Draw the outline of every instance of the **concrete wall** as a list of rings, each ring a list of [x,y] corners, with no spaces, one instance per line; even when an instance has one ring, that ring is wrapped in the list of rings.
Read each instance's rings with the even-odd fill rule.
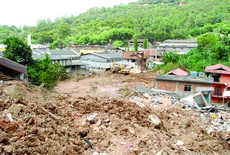
[[[230,87],[230,75],[228,75],[222,74],[220,77],[220,82],[223,83],[227,83],[227,87]]]
[[[61,66],[71,66],[72,64],[72,60],[70,59],[63,59],[61,60],[52,60],[52,63],[55,64],[56,63],[60,63]]]

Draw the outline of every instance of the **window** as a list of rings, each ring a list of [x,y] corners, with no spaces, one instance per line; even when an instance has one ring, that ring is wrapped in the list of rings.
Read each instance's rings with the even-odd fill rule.
[[[185,85],[184,87],[184,91],[191,91],[191,85]]]
[[[230,87],[227,87],[227,91],[230,91]]]
[[[220,74],[213,74],[214,82],[220,82]]]
[[[214,95],[221,95],[221,87],[220,86],[216,86],[215,88]]]

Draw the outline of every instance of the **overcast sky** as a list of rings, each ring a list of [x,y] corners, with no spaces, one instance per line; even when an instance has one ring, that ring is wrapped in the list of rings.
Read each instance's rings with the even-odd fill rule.
[[[17,26],[30,25],[36,25],[37,21],[41,19],[45,19],[49,18],[53,20],[57,17],[69,16],[73,15],[77,15],[84,12],[90,8],[95,7],[104,7],[102,6],[109,7],[123,3],[123,4],[127,4],[127,3],[136,1],[138,0],[1,0],[0,5],[1,5],[0,12],[0,25],[13,25]]]

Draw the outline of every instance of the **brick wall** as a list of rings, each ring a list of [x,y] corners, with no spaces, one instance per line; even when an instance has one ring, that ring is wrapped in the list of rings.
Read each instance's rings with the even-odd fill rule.
[[[182,82],[166,81],[156,81],[155,84],[155,89],[165,90],[178,92],[188,94],[192,94],[196,93],[196,88],[199,87],[212,87],[212,84],[207,84],[191,83]],[[189,91],[184,91],[185,84],[186,85],[191,85],[191,89],[190,93]]]
[[[176,82],[166,81],[157,81],[157,89],[166,90],[171,91],[175,91],[176,89]]]

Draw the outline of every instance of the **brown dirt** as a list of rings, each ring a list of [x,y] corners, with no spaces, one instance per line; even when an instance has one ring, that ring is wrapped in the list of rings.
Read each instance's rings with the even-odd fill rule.
[[[131,74],[127,75],[119,74],[113,74],[109,72],[105,72],[107,73],[98,74],[90,78],[85,78],[81,80],[77,77],[67,81],[63,81],[58,83],[54,90],[55,91],[62,94],[70,94],[74,97],[80,97],[84,96],[99,97],[122,98],[132,92],[134,87],[139,85],[143,85],[148,87],[152,87],[153,85],[153,75],[148,73],[142,74]]]
[[[165,154],[230,154],[230,148],[229,144],[220,139],[206,134],[203,123],[199,120],[199,116],[194,112],[170,105],[160,108],[151,107],[141,108],[135,104],[119,97],[114,99],[112,95],[108,97],[99,96],[101,97],[84,96],[80,97],[72,92],[74,96],[57,93],[46,94],[30,89],[19,83],[20,84],[12,84],[22,89],[26,94],[20,95],[16,98],[10,97],[10,92],[6,93],[6,87],[3,86],[0,90],[0,146],[0,154],[86,154],[107,153],[113,155],[145,154],[150,155],[155,154],[161,151]],[[138,84],[141,78],[143,84],[152,84],[145,78],[141,77],[137,77],[133,75],[126,76],[118,75],[112,75],[109,77],[102,77],[105,75],[97,75],[92,78],[81,80],[76,84],[83,84],[79,87],[83,87],[87,82],[93,82],[98,78],[98,90],[95,92],[98,93],[102,90],[106,91],[108,87],[103,87],[110,83],[113,88],[123,88],[122,85],[129,86]],[[21,106],[20,112],[13,115],[13,122],[10,122],[8,116],[10,105]],[[150,115],[160,119],[160,124],[156,126],[151,122]],[[94,118],[90,121],[87,120],[92,114],[96,114]],[[92,95],[95,93],[89,93],[85,92],[80,95]],[[106,80],[105,84],[101,84],[101,80]],[[123,82],[119,82],[122,76]],[[74,81],[66,81],[67,84]],[[72,88],[73,85],[67,85]],[[65,88],[60,90],[66,91]],[[56,89],[60,87],[60,83]],[[110,81],[117,82],[116,84]]]

